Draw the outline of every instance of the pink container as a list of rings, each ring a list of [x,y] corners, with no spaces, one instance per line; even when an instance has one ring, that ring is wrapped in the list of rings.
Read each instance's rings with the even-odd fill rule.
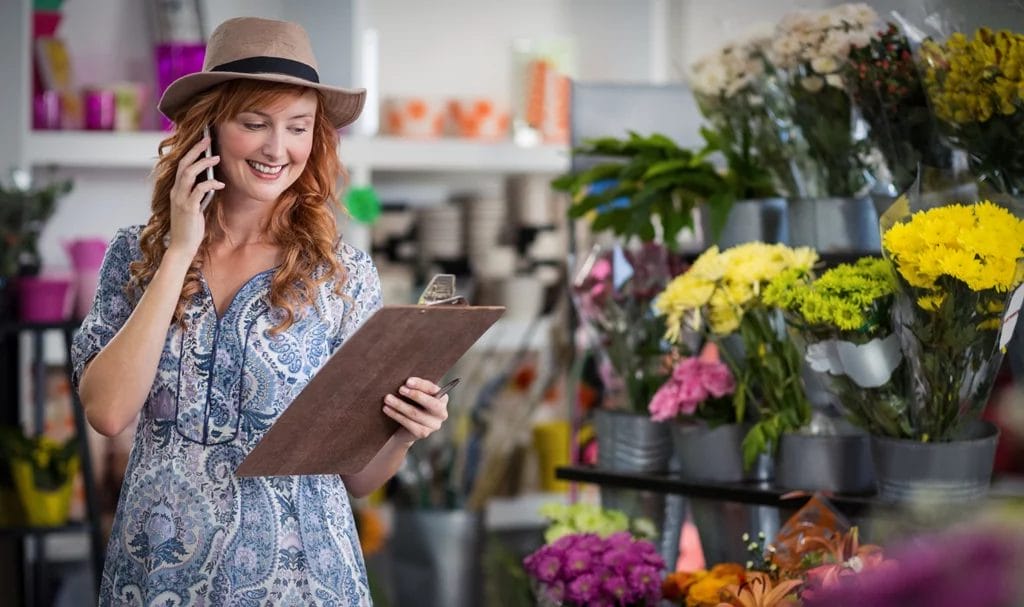
[[[98,270],[102,264],[103,259],[107,248],[107,243],[104,239],[98,238],[82,238],[64,242],[64,246],[74,268],[79,271],[85,271]]]
[[[33,128],[37,130],[53,130],[61,128],[61,103],[60,92],[53,90],[44,90],[34,95],[33,100]]]
[[[59,322],[67,319],[70,313],[71,295],[71,280],[64,277],[50,276],[20,277],[18,284],[20,319],[24,322],[35,322],[40,323]]]
[[[73,305],[75,318],[82,319],[87,315],[91,308],[97,287],[99,272],[107,247],[107,242],[99,238],[82,238],[64,242],[65,249],[70,259],[75,272],[74,282]]]
[[[157,98],[159,98],[170,84],[179,77],[192,73],[202,71],[206,48],[204,43],[176,43],[171,42],[156,45],[155,51],[157,74]],[[161,116],[161,123],[165,131],[173,127],[170,121]]]
[[[85,129],[90,130],[113,130],[115,122],[116,99],[114,91],[102,89],[84,89],[83,94],[85,113]]]

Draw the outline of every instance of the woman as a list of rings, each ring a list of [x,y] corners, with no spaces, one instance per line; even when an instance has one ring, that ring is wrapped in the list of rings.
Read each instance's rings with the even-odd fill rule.
[[[358,117],[366,93],[320,85],[306,33],[296,24],[245,18],[226,21],[210,36],[204,71],[173,82],[160,102],[160,110],[177,124],[157,161],[150,222],[117,232],[105,257],[96,300],[74,343],[75,381],[89,421],[102,435],[117,435],[138,417],[136,435],[117,509],[100,590],[101,605],[364,605],[370,603],[365,571],[346,491],[361,497],[393,476],[412,442],[438,429],[446,416],[447,397],[435,398],[436,384],[412,377],[400,391],[418,407],[388,395],[383,410],[399,423],[399,429],[363,471],[349,477],[323,476],[235,478],[234,469],[326,360],[382,302],[378,275],[368,256],[340,241],[335,226],[336,185],[341,176],[336,130]],[[212,201],[204,211],[203,198],[212,191]],[[202,134],[209,124],[213,141]],[[215,180],[204,177],[214,166]],[[215,155],[202,157],[212,144]]]

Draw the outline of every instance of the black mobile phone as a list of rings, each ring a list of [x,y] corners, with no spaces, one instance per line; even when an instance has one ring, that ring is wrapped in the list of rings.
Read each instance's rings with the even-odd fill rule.
[[[209,126],[204,126],[204,137],[211,138],[211,143],[204,152],[204,157],[209,158],[213,156],[212,132]],[[200,211],[204,213],[212,199],[215,190],[210,190],[205,194],[201,204]],[[206,180],[209,181],[214,179],[214,175],[213,166],[206,168]]]

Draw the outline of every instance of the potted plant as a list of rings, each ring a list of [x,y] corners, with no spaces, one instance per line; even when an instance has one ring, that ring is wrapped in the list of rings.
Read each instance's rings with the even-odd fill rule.
[[[897,335],[891,331],[890,314],[897,287],[889,261],[867,256],[851,264],[840,264],[815,278],[809,273],[793,270],[781,274],[769,284],[764,293],[765,303],[782,309],[791,333],[811,370],[821,375],[845,415],[862,432],[824,416],[816,427],[783,434],[776,464],[776,483],[785,488],[860,493],[873,491],[874,485],[867,432],[901,435],[908,430],[903,415],[906,404],[903,380],[905,367]]]
[[[632,132],[624,139],[610,137],[591,140],[573,150],[573,155],[594,158],[595,164],[586,170],[561,176],[552,182],[553,189],[573,195],[569,215],[573,218],[589,217],[594,232],[611,231],[626,245],[634,238],[644,243],[658,241],[674,252],[678,247],[678,235],[683,229],[694,229],[693,214],[700,204],[706,204],[717,225],[724,224],[734,197],[724,178],[707,158],[711,150],[694,151],[680,147],[670,139],[660,134],[645,136]]]
[[[843,80],[850,50],[867,46],[879,22],[876,12],[865,4],[845,4],[832,8],[791,13],[779,21],[768,57],[780,80],[780,86],[767,90],[769,98],[783,109],[783,119],[778,121],[780,137],[802,141],[801,156],[793,159],[801,172],[797,181],[801,190],[790,193],[788,212],[789,245],[812,246],[822,253],[873,252],[878,251],[877,213],[872,200],[865,195],[871,184],[870,146],[857,126],[855,103]]]
[[[762,453],[770,453],[778,444],[779,438],[784,431],[801,428],[810,422],[811,410],[800,377],[801,357],[785,332],[778,310],[764,302],[762,294],[769,282],[783,272],[792,269],[809,272],[818,255],[810,248],[793,249],[783,245],[754,242],[736,246],[720,252],[716,246],[705,251],[686,272],[674,279],[658,297],[656,307],[665,317],[668,340],[678,342],[684,329],[703,332],[719,344],[719,350],[736,378],[736,390],[732,400],[736,419],[745,419],[749,405],[758,417],[742,439],[743,466],[749,470]]]
[[[908,367],[906,393],[908,403],[897,433],[872,435],[872,452],[881,495],[901,500],[922,492],[940,491],[943,500],[971,499],[984,495],[989,484],[998,434],[996,427],[978,418],[987,401],[1006,346],[1013,332],[1024,294],[1022,267],[1024,260],[1024,222],[1004,208],[985,200],[972,204],[952,204],[918,211],[904,195],[886,215],[882,238],[883,252],[894,266],[897,285],[893,322]]]
[[[29,174],[22,170],[13,170],[8,184],[0,183],[0,319],[14,312],[15,280],[20,275],[38,273],[41,263],[38,247],[38,238],[45,224],[55,211],[57,200],[71,190],[71,181],[58,181],[45,186],[34,187]]]
[[[25,523],[31,526],[60,526],[67,523],[74,479],[78,471],[79,464],[78,443],[74,438],[62,443],[44,436],[26,437],[19,430],[7,428],[0,435],[4,453],[10,467],[11,474],[25,515]]]
[[[765,55],[771,40],[771,32],[753,31],[700,58],[690,66],[689,82],[701,111],[708,124],[701,131],[709,150],[720,153],[727,168],[725,178],[735,200],[727,215],[702,213],[702,223],[706,245],[717,244],[722,248],[750,241],[780,242],[785,239],[785,199],[778,196],[778,192],[795,192],[794,173],[790,167],[794,155],[793,143],[777,136],[773,108],[766,104],[765,87],[770,68]]]

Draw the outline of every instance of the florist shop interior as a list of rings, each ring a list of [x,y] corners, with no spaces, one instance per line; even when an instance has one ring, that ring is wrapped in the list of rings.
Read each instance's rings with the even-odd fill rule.
[[[347,171],[338,219],[344,240],[369,253],[379,273],[384,304],[416,304],[432,276],[453,275],[455,295],[505,312],[437,384],[459,377],[443,428],[413,445],[394,478],[369,496],[349,499],[365,569],[364,603],[399,606],[943,606],[1000,607],[1024,604],[1024,324],[1019,322],[1024,286],[1024,5],[1005,0],[870,1],[798,0],[452,0],[430,3],[407,0],[4,0],[0,5],[0,482],[0,603],[6,606],[96,605],[106,553],[123,538],[110,532],[137,429],[106,438],[89,427],[71,383],[71,344],[94,305],[101,268],[117,228],[148,221],[156,152],[174,128],[155,108],[169,82],[201,69],[211,31],[226,19],[242,15],[296,21],[309,33],[324,82],[369,90],[362,117],[341,132],[339,153]],[[150,568],[169,567],[197,542],[184,513],[153,511],[118,553]],[[122,588],[124,605],[210,604],[201,592],[162,599]],[[272,557],[278,569],[325,564],[299,546]],[[330,604],[311,595],[265,597],[254,590],[248,604]]]

